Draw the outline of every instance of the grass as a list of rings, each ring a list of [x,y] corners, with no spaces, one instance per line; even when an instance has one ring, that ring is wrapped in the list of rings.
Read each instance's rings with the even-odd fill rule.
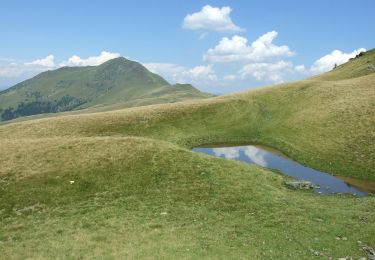
[[[234,95],[190,102],[141,107],[106,112],[66,115],[58,117],[34,120],[4,125],[0,129],[0,138],[79,137],[106,136],[133,136],[146,137],[171,142],[188,148],[205,143],[216,142],[242,142],[262,144],[275,148],[299,162],[333,174],[371,180],[375,180],[374,156],[375,122],[375,94],[374,90],[375,74],[357,78],[333,82],[329,81],[306,80]]]
[[[345,176],[374,180],[375,94],[374,90],[375,74],[341,80],[312,79],[206,100],[122,109],[106,112],[68,113],[55,117],[15,122],[0,126],[0,259],[39,258],[148,258],[189,259],[203,258],[214,259],[321,259],[347,257],[359,258],[366,255],[357,242],[375,247],[375,196],[357,198],[347,195],[319,196],[310,192],[289,190],[283,184],[283,176],[264,168],[191,152],[190,148],[197,145],[222,142],[263,144],[275,148],[290,157],[309,166]]]
[[[168,143],[140,138],[128,137],[122,138],[94,137],[74,139],[23,140],[16,143],[1,143],[9,155],[2,154],[1,170],[10,173],[2,176],[1,203],[1,217],[3,225],[0,226],[2,259],[35,257],[40,258],[84,258],[106,257],[151,258],[283,258],[300,259],[312,257],[316,250],[324,259],[330,256],[339,257],[349,255],[355,257],[366,255],[358,250],[357,241],[374,244],[375,200],[371,197],[358,199],[350,196],[317,196],[311,193],[288,190],[282,184],[282,176],[258,167],[197,154]],[[11,157],[22,158],[20,162],[12,161]],[[335,237],[348,237],[346,241],[339,240]],[[35,157],[41,158],[35,163]]]

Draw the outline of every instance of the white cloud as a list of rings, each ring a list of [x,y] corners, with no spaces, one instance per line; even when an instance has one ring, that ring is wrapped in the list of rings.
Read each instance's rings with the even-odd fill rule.
[[[207,79],[211,81],[217,80],[217,77],[212,67],[212,65],[208,65],[204,66],[205,65],[199,65],[201,66],[197,66],[184,72],[183,75],[189,77],[194,80],[198,80]]]
[[[335,50],[331,53],[326,55],[315,61],[310,70],[312,74],[317,74],[329,71],[334,68],[335,64],[340,65],[347,62],[350,58],[353,58],[361,52],[365,52],[367,50],[363,48],[361,48],[349,53],[344,53],[339,50]]]
[[[27,62],[19,62],[13,61],[9,63],[1,64],[0,65],[0,77],[6,78],[29,77],[44,71],[55,68],[54,60],[54,56],[53,55],[49,55],[44,58],[33,60],[35,61]]]
[[[59,65],[62,66],[96,66],[101,64],[107,61],[122,56],[118,53],[113,53],[105,51],[102,51],[99,56],[91,56],[86,59],[82,59],[82,58],[76,55],[74,55],[67,60],[69,61],[64,61]]]
[[[201,84],[205,85],[209,82],[213,82],[218,80],[218,78],[212,66],[213,65],[202,65],[191,68],[187,68],[183,66],[178,65],[169,63],[143,63],[144,66],[151,71],[158,74],[162,76],[172,83],[189,83],[201,85]]]
[[[206,53],[203,58],[205,61],[218,62],[231,62],[242,61],[261,62],[266,60],[275,58],[288,57],[294,55],[294,52],[291,51],[287,45],[278,46],[273,44],[273,40],[277,37],[278,33],[274,30],[263,35],[256,40],[250,45],[248,45],[248,40],[247,38],[236,35],[231,38],[223,37],[219,43],[214,48],[210,48]]]
[[[230,17],[230,14],[232,10],[230,7],[226,6],[221,8],[215,7],[209,6],[211,5],[206,5],[198,12],[192,14],[188,14],[184,19],[183,24],[183,28],[187,29],[196,30],[209,30],[221,32],[239,32],[245,30],[238,26],[233,23]]]
[[[299,73],[306,73],[306,70],[305,65],[298,65],[294,67],[294,70]]]
[[[249,77],[249,76],[258,80],[263,80],[280,83],[284,81],[284,77],[288,74],[293,72],[293,66],[291,62],[286,62],[282,60],[274,63],[251,63],[244,66],[239,72],[242,79]]]
[[[54,60],[54,56],[50,54],[46,57],[41,59],[33,60],[35,61],[25,63],[26,66],[32,66],[37,65],[35,66],[50,67],[55,67]]]

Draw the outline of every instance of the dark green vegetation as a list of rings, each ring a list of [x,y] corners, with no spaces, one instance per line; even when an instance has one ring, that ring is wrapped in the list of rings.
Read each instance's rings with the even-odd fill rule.
[[[55,117],[10,123],[0,126],[0,250],[2,258],[143,258],[194,259],[198,258],[247,259],[296,259],[353,257],[357,259],[368,254],[359,245],[375,246],[375,197],[355,198],[351,196],[321,196],[308,192],[290,190],[283,186],[283,177],[275,172],[255,166],[193,153],[189,148],[199,144],[224,142],[239,143],[258,143],[273,147],[299,162],[327,172],[365,179],[374,180],[375,128],[375,73],[370,72],[344,79],[326,79],[329,75],[344,73],[354,62],[375,64],[375,52],[371,51],[327,74],[302,81],[206,100],[123,109],[115,111],[67,114]]]
[[[44,72],[33,78],[20,83],[4,91],[0,92],[0,120],[8,120],[23,116],[27,116],[44,113],[53,113],[96,106],[101,106],[118,104],[124,107],[173,102],[189,99],[197,99],[210,97],[211,95],[201,92],[190,85],[186,84],[181,84],[171,85],[161,77],[149,71],[139,63],[122,58],[117,58],[104,63],[99,66],[77,67],[65,67],[52,71]]]

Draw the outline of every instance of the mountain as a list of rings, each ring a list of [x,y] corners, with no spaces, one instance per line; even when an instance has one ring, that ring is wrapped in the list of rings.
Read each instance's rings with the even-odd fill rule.
[[[329,173],[360,179],[369,186],[375,181],[375,70],[375,51],[370,51],[327,73],[307,79],[239,93],[196,101],[146,106],[94,113],[80,110],[75,113],[8,123],[0,125],[0,259],[112,258],[127,259],[157,258],[164,259],[308,259],[352,257],[356,259],[369,258],[375,243],[375,196],[359,197],[344,194],[328,195],[288,189],[281,174],[267,168],[191,152],[190,148],[204,144],[225,145],[261,144],[278,150],[297,162]],[[262,161],[262,154],[252,154]]]
[[[125,107],[170,102],[174,102],[189,99],[198,99],[210,97],[213,95],[201,92],[188,84],[180,84],[172,85],[158,75],[149,71],[139,63],[120,57],[106,62],[98,66],[76,67],[64,67],[56,70],[43,72],[31,79],[22,82],[10,88],[0,92],[0,112],[1,120],[8,120],[23,116],[45,113],[50,113],[74,110],[96,106],[104,106],[117,104]]]

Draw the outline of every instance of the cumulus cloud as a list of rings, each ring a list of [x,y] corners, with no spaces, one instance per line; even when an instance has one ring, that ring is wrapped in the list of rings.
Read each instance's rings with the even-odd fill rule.
[[[251,63],[243,66],[239,73],[242,79],[249,77],[249,76],[258,80],[264,80],[279,83],[284,81],[284,77],[289,73],[293,73],[293,66],[291,62],[286,62],[282,60],[274,63]]]
[[[51,67],[55,67],[54,58],[54,56],[50,54],[46,57],[41,59],[33,60],[35,61],[25,63],[26,66],[34,66]]]
[[[152,72],[156,73],[162,76],[172,83],[189,83],[207,84],[208,82],[212,82],[218,80],[218,77],[213,69],[212,65],[202,65],[191,68],[169,63],[143,63],[144,66]]]
[[[4,89],[13,85],[21,81],[34,76],[44,71],[56,68],[54,61],[54,55],[49,55],[44,58],[37,59],[29,62],[19,61],[11,59],[0,59],[0,89]]]
[[[194,80],[203,79],[207,79],[211,81],[217,80],[217,77],[212,67],[212,65],[200,65],[186,71],[182,74],[193,79]]]
[[[335,50],[331,53],[326,55],[315,61],[310,70],[311,74],[317,74],[329,71],[334,68],[335,64],[340,65],[347,62],[350,58],[353,58],[361,52],[365,52],[367,50],[363,48],[361,48],[349,53],[344,53],[339,50]]]
[[[118,53],[113,53],[105,51],[103,51],[97,56],[91,56],[83,60],[80,56],[76,55],[71,56],[67,61],[63,61],[60,65],[61,66],[96,66],[101,64],[107,61],[122,56]]]
[[[294,67],[294,70],[299,73],[306,73],[306,70],[305,65],[298,65]]]
[[[216,62],[231,62],[242,61],[261,62],[270,59],[275,58],[288,57],[294,55],[294,52],[291,51],[288,46],[284,45],[280,46],[273,44],[273,40],[277,37],[278,33],[276,31],[272,31],[266,33],[253,42],[248,46],[248,39],[237,35],[235,35],[231,38],[223,37],[219,43],[214,48],[210,48],[206,53],[203,58],[205,61]]]
[[[1,64],[0,65],[0,77],[7,78],[17,78],[15,77],[34,75],[41,72],[51,69],[55,68],[54,57],[53,55],[49,55],[44,58],[33,60],[35,61],[27,62],[19,62],[13,61],[9,63]]]
[[[221,32],[239,32],[245,30],[238,26],[233,23],[229,14],[233,11],[230,7],[226,6],[221,8],[215,7],[209,5],[205,5],[200,11],[195,13],[189,14],[184,18],[183,23],[183,28],[187,29],[196,30],[209,30]]]

